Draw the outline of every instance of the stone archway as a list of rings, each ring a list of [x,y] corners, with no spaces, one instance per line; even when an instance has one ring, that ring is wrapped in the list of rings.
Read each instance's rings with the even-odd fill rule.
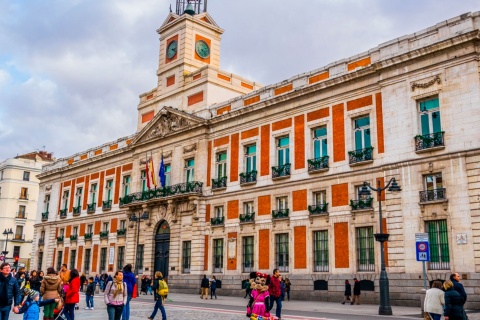
[[[158,226],[156,230],[155,238],[154,267],[154,271],[161,271],[164,278],[168,278],[169,262],[170,240],[170,227],[167,221],[163,220]]]

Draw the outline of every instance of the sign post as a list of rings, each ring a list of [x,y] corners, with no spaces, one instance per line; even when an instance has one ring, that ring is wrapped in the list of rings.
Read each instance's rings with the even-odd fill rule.
[[[429,244],[428,233],[417,233],[415,234],[416,244],[416,259],[417,261],[421,261],[423,264],[423,271],[424,289],[427,289],[426,278],[427,278],[426,271],[426,267],[425,262],[430,261]]]

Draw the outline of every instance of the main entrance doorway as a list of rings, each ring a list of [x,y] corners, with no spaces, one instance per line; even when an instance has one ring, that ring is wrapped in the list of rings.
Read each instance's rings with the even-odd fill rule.
[[[169,260],[170,233],[170,228],[168,222],[164,220],[160,224],[157,229],[155,237],[155,254],[154,271],[161,271],[164,278],[168,278]]]

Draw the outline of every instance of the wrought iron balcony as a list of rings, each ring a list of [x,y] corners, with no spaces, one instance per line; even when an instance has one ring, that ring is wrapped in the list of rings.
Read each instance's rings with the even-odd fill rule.
[[[81,206],[76,206],[78,207],[73,207],[73,215],[76,216],[80,215],[81,211]]]
[[[70,241],[77,241],[78,235],[74,234],[75,235],[70,235]]]
[[[323,157],[311,159],[307,160],[308,164],[308,171],[311,172],[328,170],[329,166],[329,156],[323,156]]]
[[[87,240],[91,240],[93,236],[93,233],[91,232],[89,233],[85,233],[84,235],[84,239]]]
[[[439,132],[425,135],[417,135],[414,137],[415,143],[415,150],[417,151],[434,148],[439,147],[443,147],[445,146],[444,135],[444,131]]]
[[[26,219],[27,216],[25,212],[17,212],[16,218],[21,219]]]
[[[257,173],[259,173],[255,170],[252,170],[252,171],[239,174],[240,180],[240,184],[242,185],[252,183],[256,183],[257,179]]]
[[[350,200],[350,205],[352,210],[360,210],[371,209],[373,208],[372,203],[373,205],[373,198],[371,197],[367,199],[354,200]]]
[[[211,179],[212,183],[212,190],[218,189],[222,189],[227,187],[227,177],[225,176],[217,179]]]
[[[48,219],[49,212],[47,211],[42,213],[41,214],[41,220],[43,221],[47,221]]]
[[[38,245],[44,245],[45,243],[45,238],[39,238],[38,241]]]
[[[203,183],[201,182],[194,181],[190,182],[184,183],[153,189],[141,192],[133,193],[120,198],[120,206],[123,206],[136,203],[141,202],[175,196],[185,196],[191,194],[196,194],[201,195]]]
[[[289,216],[289,209],[282,209],[278,210],[272,210],[272,217],[273,219],[277,219],[288,218]]]
[[[435,201],[439,201],[446,200],[446,189],[444,188],[439,188],[437,189],[421,191],[420,192],[420,203]]]
[[[63,243],[64,239],[64,236],[61,236],[57,237],[57,243]]]
[[[96,203],[90,203],[92,204],[87,204],[87,213],[94,213],[96,209]]]
[[[60,212],[60,218],[66,218],[67,216],[67,210],[68,210],[66,207],[65,209],[61,209]]]
[[[23,234],[18,234],[16,233],[11,241],[25,241],[25,235]]]
[[[21,200],[28,200],[29,198],[29,194],[20,193],[19,198]]]
[[[221,217],[214,217],[210,219],[212,221],[210,221],[212,226],[220,225],[224,225],[224,221],[225,217],[223,216],[219,216]]]
[[[125,237],[126,235],[127,229],[125,228],[121,229],[118,229],[117,232],[117,237]]]
[[[105,200],[107,201],[102,201],[102,210],[110,210],[112,207],[112,200]]]
[[[290,163],[279,166],[272,166],[272,179],[284,177],[289,177],[290,175],[290,171],[291,165]]]
[[[367,147],[367,148],[355,150],[356,151],[350,151],[348,152],[349,156],[349,162],[350,164],[354,164],[367,161],[373,161],[373,147]]]
[[[109,231],[107,230],[105,231],[100,231],[99,236],[100,234],[100,238],[107,238],[109,235]]]
[[[252,213],[240,214],[239,216],[240,222],[243,223],[254,222],[255,214],[255,212],[250,212]]]
[[[327,213],[327,211],[328,203],[320,203],[322,204],[309,205],[308,208],[310,215],[313,215]]]

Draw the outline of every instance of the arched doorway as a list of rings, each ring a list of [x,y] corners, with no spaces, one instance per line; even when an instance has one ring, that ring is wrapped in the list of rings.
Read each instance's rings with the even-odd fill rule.
[[[164,220],[160,224],[157,229],[155,237],[155,254],[154,271],[161,271],[164,277],[166,278],[168,277],[169,261],[170,232],[170,228],[168,222]]]

